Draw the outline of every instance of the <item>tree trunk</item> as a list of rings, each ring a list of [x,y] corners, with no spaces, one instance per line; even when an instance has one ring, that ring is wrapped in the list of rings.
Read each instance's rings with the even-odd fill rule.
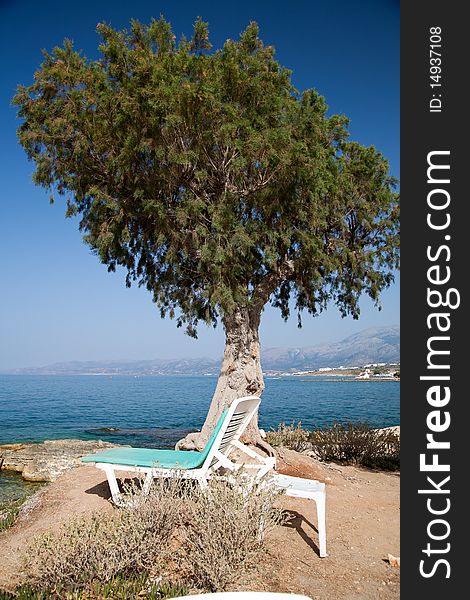
[[[229,406],[234,399],[244,396],[251,395],[261,396],[264,386],[260,360],[259,328],[261,313],[259,309],[251,309],[242,306],[232,315],[224,317],[223,321],[226,337],[226,342],[223,359],[217,384],[208,413],[201,432],[191,433],[176,444],[176,449],[195,450],[202,450],[224,409]],[[243,434],[244,441],[260,446],[271,455],[273,450],[261,437],[258,427],[258,417],[257,412]]]

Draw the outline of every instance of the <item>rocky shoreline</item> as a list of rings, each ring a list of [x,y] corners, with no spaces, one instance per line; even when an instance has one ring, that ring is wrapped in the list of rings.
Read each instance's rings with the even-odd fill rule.
[[[10,470],[21,474],[24,480],[34,482],[53,482],[64,472],[80,465],[80,457],[119,445],[97,440],[61,439],[63,440],[47,440],[41,443],[24,443],[0,444],[0,470]],[[389,431],[400,437],[400,426],[382,428],[381,431]]]
[[[53,482],[64,472],[80,464],[80,457],[115,446],[117,445],[99,440],[94,441],[71,439],[63,440],[48,440],[41,443],[28,443],[0,444],[0,469],[19,472],[26,481],[41,482]]]

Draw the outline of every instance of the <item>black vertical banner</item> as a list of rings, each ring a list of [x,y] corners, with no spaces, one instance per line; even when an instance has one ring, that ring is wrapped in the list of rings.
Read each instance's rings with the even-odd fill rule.
[[[469,336],[470,328],[467,297],[470,263],[468,209],[469,193],[463,184],[470,174],[466,149],[470,127],[466,111],[468,82],[469,26],[464,14],[465,3],[450,0],[446,2],[406,0],[401,3],[401,140],[402,257],[401,300],[402,321],[401,398],[402,474],[401,533],[401,598],[452,599],[467,596],[467,537],[470,531],[465,486],[469,478],[468,471],[470,430],[466,418],[468,399],[466,370],[470,368]]]

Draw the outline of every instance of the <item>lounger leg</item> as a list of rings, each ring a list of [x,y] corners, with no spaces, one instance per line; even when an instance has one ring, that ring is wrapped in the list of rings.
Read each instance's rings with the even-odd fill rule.
[[[114,470],[110,467],[107,466],[104,470],[106,474],[111,493],[112,497],[114,503],[118,506],[122,504],[122,500],[120,491],[118,485]]]
[[[199,484],[199,485],[203,490],[207,488],[208,487],[208,483],[207,479],[203,478],[198,478],[197,480]]]
[[[317,518],[319,538],[319,553],[320,557],[327,557],[326,548],[326,506],[325,508],[326,500],[326,495],[323,491],[322,493],[315,494],[314,500],[315,500],[317,511]]]
[[[149,471],[145,477],[142,489],[144,495],[148,495],[150,491],[150,488],[152,484],[153,480],[153,475],[151,471]]]

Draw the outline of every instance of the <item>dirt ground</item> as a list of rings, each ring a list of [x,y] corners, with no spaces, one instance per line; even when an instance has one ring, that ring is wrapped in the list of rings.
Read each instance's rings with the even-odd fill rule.
[[[287,592],[303,594],[314,600],[386,600],[399,598],[399,568],[391,566],[387,560],[388,554],[399,557],[399,474],[321,463],[309,457],[281,448],[277,471],[292,475],[320,480],[327,484],[327,558],[319,558],[317,545],[316,514],[314,502],[303,499],[282,497],[281,505],[291,513],[291,518],[285,526],[277,528],[268,538],[268,551],[258,564],[257,572],[238,582],[236,589]],[[73,516],[98,511],[111,513],[114,509],[109,501],[109,489],[103,473],[90,465],[73,469],[42,490],[33,505],[23,513],[12,528],[0,534],[0,588],[12,589],[21,579],[22,568],[21,555],[23,550],[35,535],[55,529]]]

